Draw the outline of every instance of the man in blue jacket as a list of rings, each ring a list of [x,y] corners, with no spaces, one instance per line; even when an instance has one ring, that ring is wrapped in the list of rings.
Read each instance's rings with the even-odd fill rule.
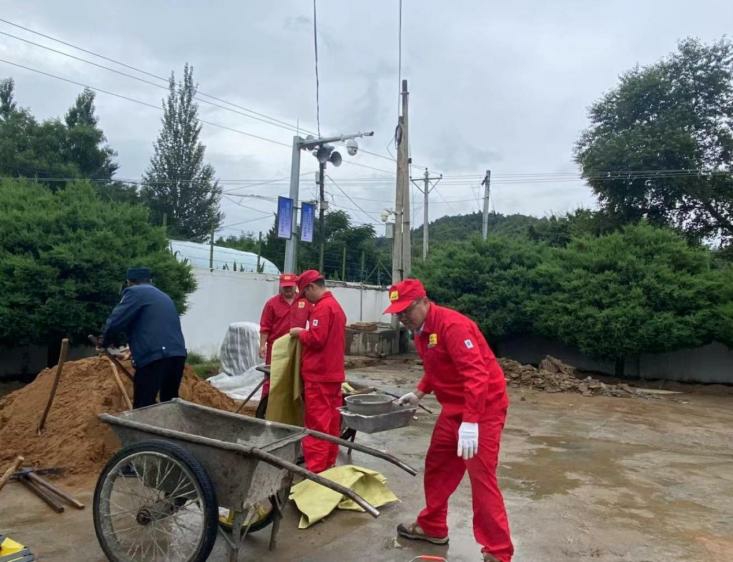
[[[154,404],[159,393],[161,402],[177,397],[187,353],[181,328],[180,319],[174,303],[169,296],[151,284],[151,271],[147,268],[129,268],[127,274],[127,287],[123,290],[121,302],[115,307],[107,320],[100,343],[100,347],[108,347],[119,333],[126,333],[135,367],[133,408],[137,408]]]

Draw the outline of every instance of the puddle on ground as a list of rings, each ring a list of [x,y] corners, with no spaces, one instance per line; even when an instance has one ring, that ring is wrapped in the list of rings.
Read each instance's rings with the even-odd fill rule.
[[[620,463],[627,457],[650,451],[649,447],[643,445],[623,444],[595,439],[578,440],[572,441],[567,438],[543,435],[525,437],[526,443],[531,446],[522,459],[501,464],[499,474],[503,485],[528,495],[532,499],[540,499],[557,494],[564,495],[586,483],[591,477],[594,482],[602,482],[606,486],[623,486],[626,480],[625,469]],[[522,433],[515,430],[511,433]]]

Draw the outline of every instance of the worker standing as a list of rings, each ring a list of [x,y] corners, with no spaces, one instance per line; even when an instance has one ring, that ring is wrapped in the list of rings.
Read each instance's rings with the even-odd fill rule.
[[[117,335],[126,333],[135,369],[133,407],[138,408],[154,404],[159,393],[161,401],[167,401],[178,396],[187,354],[179,316],[174,303],[168,295],[152,285],[150,269],[142,267],[128,269],[126,287],[123,291],[120,303],[116,305],[106,322],[104,330],[99,342],[99,347],[108,347]]]
[[[449,498],[456,489],[467,470],[471,481],[474,536],[481,547],[485,562],[509,562],[514,553],[503,498],[498,486],[496,475],[501,435],[504,426],[508,405],[504,375],[492,351],[475,323],[457,311],[431,303],[421,282],[415,279],[408,279],[390,287],[389,298],[391,303],[384,312],[397,315],[402,324],[413,332],[416,348],[423,361],[424,374],[415,391],[400,397],[400,402],[416,405],[424,395],[434,392],[443,409],[436,422],[425,460],[424,489],[426,505],[415,521],[397,526],[398,534],[409,539],[423,540],[436,544],[448,544],[447,510]]]
[[[279,276],[279,293],[267,300],[262,310],[260,322],[260,330],[259,353],[265,364],[270,365],[273,345],[276,340],[289,333],[290,329],[294,327],[305,327],[311,306],[304,297],[299,298],[296,291],[297,285],[297,278],[295,274],[286,273]],[[263,417],[267,407],[267,398],[269,394],[270,382],[267,378],[263,385],[261,398],[257,411],[258,417]]]
[[[341,384],[345,381],[344,363],[346,318],[343,310],[326,286],[324,276],[316,270],[307,270],[298,277],[298,289],[313,306],[309,318],[308,328],[291,328],[291,336],[298,337],[301,343],[301,376],[303,380],[304,404],[304,421],[307,428],[336,436],[340,434],[341,422],[339,408],[342,404]],[[307,469],[317,473],[334,466],[338,453],[338,445],[308,436],[301,441]]]

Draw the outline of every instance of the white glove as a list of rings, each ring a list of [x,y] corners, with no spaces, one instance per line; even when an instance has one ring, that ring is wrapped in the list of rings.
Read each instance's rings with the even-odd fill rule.
[[[457,456],[461,456],[464,460],[468,460],[477,454],[479,442],[479,430],[478,423],[462,422],[459,428],[458,438]]]
[[[396,401],[400,405],[404,405],[408,404],[411,406],[417,406],[420,400],[414,392],[410,392],[405,394]]]

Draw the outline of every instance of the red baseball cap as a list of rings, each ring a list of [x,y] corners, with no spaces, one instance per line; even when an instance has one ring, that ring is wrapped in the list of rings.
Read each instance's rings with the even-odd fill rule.
[[[324,277],[318,270],[313,269],[307,270],[298,276],[297,281],[298,290],[302,293],[306,286],[324,278]]]
[[[423,285],[418,279],[407,279],[389,287],[389,299],[391,304],[384,310],[384,314],[398,314],[406,309],[416,300],[427,296]]]
[[[297,276],[294,274],[285,273],[287,274],[281,274],[279,278],[279,287],[297,287]]]

